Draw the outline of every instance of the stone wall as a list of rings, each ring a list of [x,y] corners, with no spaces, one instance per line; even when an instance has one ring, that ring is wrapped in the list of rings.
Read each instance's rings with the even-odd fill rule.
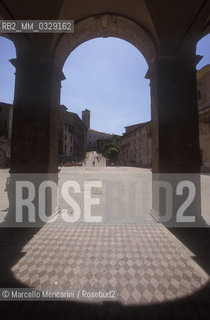
[[[210,108],[208,108],[204,110],[199,112],[199,122],[200,140],[200,144],[201,156],[202,162],[201,171],[206,172],[210,172]]]
[[[10,140],[4,136],[0,136],[0,168],[5,168],[9,167],[10,161]]]
[[[121,159],[122,165],[130,166],[147,167],[151,167],[152,163],[152,155],[151,132],[151,122],[146,122],[148,123],[144,123],[132,126],[126,127],[126,131],[120,141]]]
[[[206,65],[201,69],[197,72],[197,80],[198,100],[199,122],[199,137],[200,141],[201,159],[202,164],[201,165],[201,171],[204,172],[210,172],[210,65]]]

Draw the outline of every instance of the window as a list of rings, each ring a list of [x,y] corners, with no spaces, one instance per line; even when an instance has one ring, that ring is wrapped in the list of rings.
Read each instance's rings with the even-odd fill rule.
[[[199,89],[197,93],[199,101],[201,98],[201,90]]]

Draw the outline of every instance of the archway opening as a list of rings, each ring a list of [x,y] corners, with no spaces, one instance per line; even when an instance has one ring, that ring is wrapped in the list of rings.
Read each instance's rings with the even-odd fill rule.
[[[111,255],[120,254],[121,272],[127,274],[129,279],[125,284],[125,288],[120,288],[118,300],[124,302],[138,304],[138,298],[142,293],[137,288],[139,282],[134,280],[134,275],[128,275],[126,268],[128,261],[127,252],[128,246],[127,241],[135,228],[136,236],[136,242],[140,247],[142,244],[139,238],[143,231],[146,222],[148,233],[152,232],[153,222],[149,212],[151,205],[151,135],[150,127],[151,123],[150,96],[149,80],[145,78],[148,68],[146,60],[134,46],[126,41],[118,38],[111,37],[109,38],[97,38],[85,42],[72,51],[64,66],[63,70],[66,80],[62,83],[60,111],[62,115],[60,138],[61,150],[66,153],[64,157],[60,156],[61,161],[66,158],[66,164],[62,163],[60,181],[68,180],[73,176],[78,188],[83,191],[76,199],[82,211],[80,220],[87,222],[101,222],[96,224],[86,223],[80,228],[81,234],[89,234],[90,238],[86,240],[90,249],[95,241],[100,253],[94,257],[96,265],[106,252]],[[103,289],[112,285],[114,292],[124,277],[118,272],[113,257],[112,266],[104,258],[105,270],[96,267],[93,288],[100,284],[97,279],[102,279],[100,285]],[[83,118],[87,131],[87,154],[82,164],[82,169],[78,164],[82,162],[77,158],[77,154],[68,160],[68,150],[72,148],[71,139],[73,135],[73,146],[77,152],[79,140],[77,126],[81,128],[78,117],[82,118],[82,110],[86,115],[90,115],[90,119]],[[99,204],[91,207],[91,219],[86,220],[87,207],[83,200],[83,194],[86,195],[87,181],[92,187],[94,200]],[[110,158],[108,152],[104,155],[104,146],[111,144],[110,150],[117,146],[120,152],[120,158],[116,161]],[[136,297],[132,296],[132,292],[128,290],[128,281],[135,281]],[[131,264],[135,264],[133,257],[135,250],[133,246],[130,250],[131,258]],[[76,274],[72,276],[71,281],[84,281]],[[68,210],[65,203],[61,200],[59,208]],[[92,273],[94,265],[87,267],[84,273],[88,272]],[[108,278],[112,272],[117,276]],[[87,259],[86,254],[81,259]],[[74,230],[78,230],[76,226],[73,226]],[[79,145],[83,150],[83,144]],[[104,241],[108,244],[103,246]]]
[[[72,52],[65,64],[63,69],[66,79],[62,87],[61,104],[66,106],[69,111],[74,112],[80,115],[85,108],[90,109],[89,116],[89,124],[87,124],[87,151],[97,151],[102,148],[103,141],[116,143],[117,138],[119,147],[123,146],[121,161],[117,164],[143,167],[147,167],[151,166],[151,149],[147,148],[143,149],[138,148],[141,139],[140,135],[142,130],[138,126],[145,124],[150,132],[150,122],[151,116],[150,103],[149,80],[145,79],[145,75],[148,67],[146,61],[140,53],[134,46],[123,40],[115,38],[108,38],[106,39],[98,38],[84,43]],[[70,141],[63,133],[62,138],[63,147],[59,148],[67,155],[59,158],[68,158],[68,150],[72,146],[66,146],[65,140]],[[144,133],[145,145],[151,144],[151,137]],[[127,139],[129,139],[129,148],[124,147]],[[127,134],[132,128],[133,134]],[[139,150],[136,156],[136,146]],[[70,129],[69,135],[73,134]],[[121,140],[123,133],[125,137]],[[75,158],[73,161],[79,160]],[[83,143],[81,147],[83,150]]]

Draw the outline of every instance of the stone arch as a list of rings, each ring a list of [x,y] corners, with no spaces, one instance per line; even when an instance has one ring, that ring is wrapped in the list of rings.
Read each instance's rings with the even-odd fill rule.
[[[156,48],[155,43],[152,38],[148,31],[141,26],[135,22],[125,17],[109,14],[99,15],[85,18],[75,23],[74,33],[66,33],[60,37],[55,46],[54,53],[53,55],[59,66],[63,67],[66,60],[72,51],[78,46],[84,42],[98,37],[114,37],[122,39],[127,41],[134,45],[143,55],[149,65],[153,57],[156,56]]]

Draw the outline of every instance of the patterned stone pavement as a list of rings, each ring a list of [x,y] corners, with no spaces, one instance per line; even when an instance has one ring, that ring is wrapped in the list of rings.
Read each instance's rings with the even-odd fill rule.
[[[49,288],[72,289],[77,290],[81,289],[88,290],[103,290],[107,292],[111,289],[115,291],[115,300],[127,305],[132,304],[141,304],[166,301],[189,295],[203,286],[208,280],[208,276],[193,260],[192,253],[163,226],[152,220],[144,223],[83,223],[69,224],[59,220],[57,222],[45,225],[23,248],[24,255],[12,268],[12,272],[16,278],[31,288],[45,289]],[[79,295],[76,300],[81,300]]]
[[[168,230],[162,225],[153,220],[149,213],[143,221],[123,221],[118,219],[114,223],[112,219],[102,223],[66,223],[59,218],[56,222],[47,224],[41,229],[28,241],[24,242],[24,246],[17,241],[17,250],[12,248],[13,252],[7,252],[7,242],[5,237],[5,245],[0,244],[7,254],[2,253],[2,259],[5,260],[6,270],[11,270],[18,283],[32,288],[43,289],[73,289],[77,293],[82,289],[89,291],[104,291],[109,292],[114,290],[114,301],[118,301],[124,305],[141,305],[172,300],[180,297],[189,296],[204,286],[209,280],[208,276],[195,261],[194,254]],[[103,180],[103,190],[94,194],[102,201],[100,207],[95,206],[94,214],[101,212],[102,216],[107,216],[107,207],[112,209],[109,205],[113,199],[113,213],[117,213],[121,217],[123,208],[126,213],[133,213],[134,209],[137,214],[142,212],[142,204],[146,203],[144,211],[148,212],[150,207],[150,192],[143,192],[141,179],[146,170],[134,168],[84,168],[62,168],[60,180],[71,179],[78,181],[82,191],[84,180]],[[210,181],[209,177],[203,177],[202,192],[203,197],[202,204],[206,217],[210,217],[209,208],[209,195]],[[6,178],[2,177],[0,185],[2,192],[0,207],[3,221],[6,214],[3,210],[8,207],[8,201],[4,191]],[[7,283],[11,274],[1,273],[2,283]],[[83,193],[75,197],[80,204],[83,199]],[[123,197],[121,193],[122,188],[118,188],[118,181],[124,189]],[[131,183],[136,186],[136,190],[131,191]],[[83,300],[80,293],[75,299]],[[121,199],[116,201],[118,207],[114,206],[114,199]],[[130,198],[134,202],[136,206],[131,206]],[[66,208],[62,202],[59,207]],[[148,180],[144,179],[143,187]],[[147,172],[146,178],[151,179]],[[136,198],[130,196],[136,193]]]

